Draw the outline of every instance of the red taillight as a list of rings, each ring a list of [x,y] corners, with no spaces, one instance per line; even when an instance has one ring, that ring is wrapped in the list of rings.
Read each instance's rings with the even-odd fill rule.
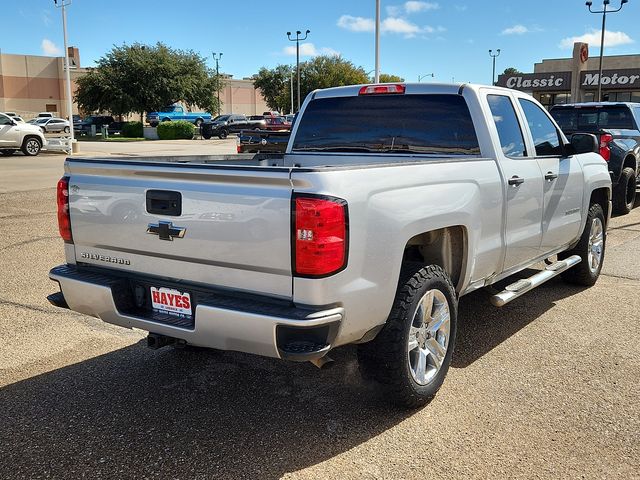
[[[348,233],[347,216],[347,206],[344,200],[331,197],[297,196],[294,200],[294,235],[295,274],[299,276],[309,276],[313,277],[328,276],[341,270],[346,266],[347,256],[347,237]]]
[[[365,95],[388,94],[405,94],[405,85],[399,84],[384,84],[382,85],[373,85],[363,86],[359,91],[359,95]]]
[[[610,134],[602,134],[600,137],[600,146],[599,151],[600,155],[604,158],[604,160],[608,162],[610,158],[611,153],[609,145],[613,141],[613,136]]]
[[[69,177],[62,177],[57,184],[57,211],[59,230],[61,236],[65,242],[72,242],[72,238],[69,207],[69,192],[68,187]]]

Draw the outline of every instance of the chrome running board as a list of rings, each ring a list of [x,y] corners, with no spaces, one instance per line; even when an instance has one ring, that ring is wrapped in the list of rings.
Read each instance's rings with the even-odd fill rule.
[[[581,261],[581,257],[577,255],[573,255],[563,260],[555,262],[549,265],[543,270],[535,274],[528,278],[519,280],[516,282],[507,286],[504,290],[496,294],[491,297],[491,302],[494,306],[501,307],[513,300],[519,297],[525,293],[537,287],[579,263]]]

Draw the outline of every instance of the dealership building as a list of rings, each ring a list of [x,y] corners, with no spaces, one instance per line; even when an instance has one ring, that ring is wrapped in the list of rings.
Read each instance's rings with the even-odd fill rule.
[[[69,116],[67,108],[64,68],[64,57],[56,57],[0,53],[0,112],[15,112],[26,120],[35,117],[40,112],[50,112],[65,118]],[[255,89],[252,79],[235,79],[225,74],[225,84],[220,93],[222,112],[251,115],[260,114],[269,109],[259,90]],[[75,47],[69,47],[70,69],[72,92],[76,89],[75,79],[87,73],[89,69],[81,67],[79,50]],[[79,114],[75,101],[72,114]]]
[[[535,64],[533,73],[501,74],[498,78],[497,85],[524,91],[532,95],[547,107],[557,104],[596,101],[599,80],[602,86],[602,101],[625,101],[640,102],[640,54],[626,55],[604,56],[602,78],[599,77],[599,57],[590,58],[587,43],[575,43],[572,58],[545,59]]]

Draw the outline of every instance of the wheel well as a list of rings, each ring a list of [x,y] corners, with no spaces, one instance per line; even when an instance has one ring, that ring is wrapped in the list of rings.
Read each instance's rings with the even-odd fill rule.
[[[600,188],[602,189],[597,189],[592,192],[589,205],[596,203],[600,205],[604,213],[605,222],[607,221],[609,214],[609,191],[605,188]]]
[[[637,163],[636,158],[632,155],[628,155],[624,160],[623,168],[628,168],[626,167],[632,168],[636,173],[637,171]]]
[[[422,233],[414,236],[406,244],[403,256],[403,262],[419,262],[425,265],[438,265],[443,268],[448,275],[458,291],[462,280],[466,257],[466,238],[464,226],[452,226],[436,230]]]
[[[26,135],[23,140],[22,145],[24,146],[28,140],[32,138],[37,140],[42,148],[43,141],[36,135]]]

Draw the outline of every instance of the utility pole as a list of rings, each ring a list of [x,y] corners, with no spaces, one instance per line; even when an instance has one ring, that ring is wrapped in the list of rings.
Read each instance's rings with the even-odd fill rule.
[[[375,64],[374,83],[379,83],[380,75],[379,50],[380,23],[380,0],[376,0],[375,28]]]
[[[294,75],[293,69],[290,73],[290,95],[291,99],[290,108],[290,114],[293,114],[294,102],[293,82],[293,73]]]
[[[71,145],[70,146],[72,155],[75,141],[73,119],[73,105],[71,93],[70,67],[69,57],[67,35],[66,7],[71,5],[72,0],[54,0],[55,6],[61,9],[63,25],[64,45],[65,57],[64,64],[66,88],[67,106],[69,125]]]
[[[604,41],[605,35],[606,13],[614,13],[618,12],[622,9],[624,4],[628,2],[628,0],[622,0],[618,9],[614,10],[607,10],[607,6],[610,5],[610,0],[603,0],[603,10],[599,11],[595,11],[591,9],[592,5],[592,1],[588,1],[584,4],[588,7],[590,13],[602,14],[602,20],[601,39],[600,50],[599,63],[598,86],[597,101],[602,101],[602,81],[603,61]]]
[[[495,60],[500,54],[501,50],[497,48],[497,53],[493,54],[493,50],[489,49],[489,54],[492,58],[492,66],[493,64],[492,73],[492,85],[495,86],[495,68],[496,60]]]
[[[301,106],[300,87],[300,73],[299,50],[299,42],[307,39],[310,30],[306,30],[304,38],[299,36],[303,33],[297,30],[295,39],[291,37],[291,32],[287,32],[287,36],[289,41],[296,41],[296,59],[297,81],[297,111],[299,111]]]
[[[216,72],[217,94],[217,113],[218,117],[221,113],[220,94],[220,88],[219,65],[219,61],[220,61],[223,54],[222,52],[219,52],[216,57],[216,53],[212,53],[214,61],[215,61],[216,65]]]

